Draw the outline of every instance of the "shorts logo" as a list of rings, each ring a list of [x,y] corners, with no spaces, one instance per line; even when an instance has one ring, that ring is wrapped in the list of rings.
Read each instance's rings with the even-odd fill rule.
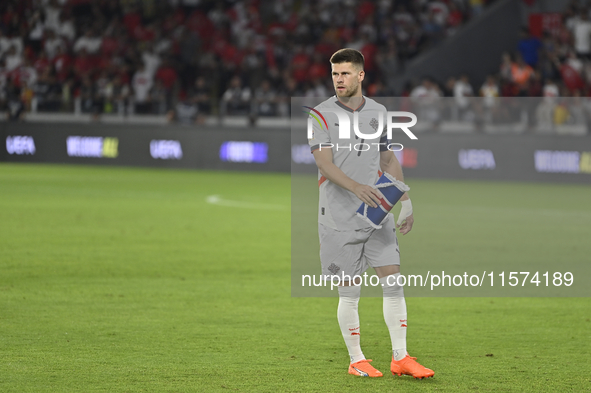
[[[333,263],[328,267],[328,270],[334,275],[335,275],[340,271],[340,267]]]
[[[321,215],[325,215],[325,209],[323,206],[321,209]]]

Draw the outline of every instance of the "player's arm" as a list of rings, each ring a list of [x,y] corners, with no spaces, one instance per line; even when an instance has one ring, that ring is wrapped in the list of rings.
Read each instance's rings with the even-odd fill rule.
[[[361,184],[348,177],[344,172],[333,163],[333,159],[332,150],[328,148],[323,149],[318,149],[313,152],[315,160],[321,174],[330,181],[347,190],[354,193],[361,201],[373,207],[377,207],[382,196],[379,191],[370,186]]]
[[[408,193],[404,193],[400,200],[402,206],[399,217],[397,221],[396,226],[403,235],[409,232],[412,228],[414,221],[412,210],[412,205]],[[404,181],[404,178],[401,165],[393,152],[389,150],[380,152],[380,164],[381,170],[395,177],[397,180]]]

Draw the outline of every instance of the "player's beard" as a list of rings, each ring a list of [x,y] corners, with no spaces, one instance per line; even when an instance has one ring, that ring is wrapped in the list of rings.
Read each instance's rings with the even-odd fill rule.
[[[350,87],[346,87],[344,92],[340,93],[339,92],[337,88],[338,86],[335,87],[335,92],[338,98],[339,97],[344,98],[348,98],[353,96],[356,95],[359,89],[359,83],[355,85]]]

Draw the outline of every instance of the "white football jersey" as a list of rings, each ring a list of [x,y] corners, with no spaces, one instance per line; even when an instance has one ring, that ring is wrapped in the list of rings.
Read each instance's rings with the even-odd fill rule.
[[[313,123],[313,138],[308,140],[312,153],[316,150],[330,148],[333,155],[333,163],[338,167],[349,177],[359,183],[367,185],[374,185],[380,175],[380,151],[387,151],[386,122],[386,108],[372,99],[365,97],[361,105],[355,109],[349,108],[333,96],[314,108],[327,122],[320,118],[320,125],[314,118]],[[369,227],[368,223],[360,218],[355,214],[362,202],[357,198],[355,194],[333,183],[319,173],[319,202],[318,219],[321,224],[339,231],[363,229]],[[349,117],[350,130],[349,139],[339,137],[339,120],[336,111]],[[359,131],[364,135],[378,134],[371,139],[359,138],[354,131],[354,116],[356,112],[358,117]],[[377,133],[380,128],[381,132]]]

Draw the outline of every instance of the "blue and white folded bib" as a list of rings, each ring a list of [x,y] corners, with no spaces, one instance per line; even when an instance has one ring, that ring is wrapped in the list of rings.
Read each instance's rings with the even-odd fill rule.
[[[357,211],[356,214],[369,223],[372,227],[377,229],[381,228],[381,224],[387,216],[387,215],[393,207],[400,199],[404,193],[411,189],[404,183],[398,180],[389,174],[384,172],[377,182],[374,187],[378,189],[382,194],[384,198],[380,198],[380,204],[375,208],[363,203],[361,205]]]

